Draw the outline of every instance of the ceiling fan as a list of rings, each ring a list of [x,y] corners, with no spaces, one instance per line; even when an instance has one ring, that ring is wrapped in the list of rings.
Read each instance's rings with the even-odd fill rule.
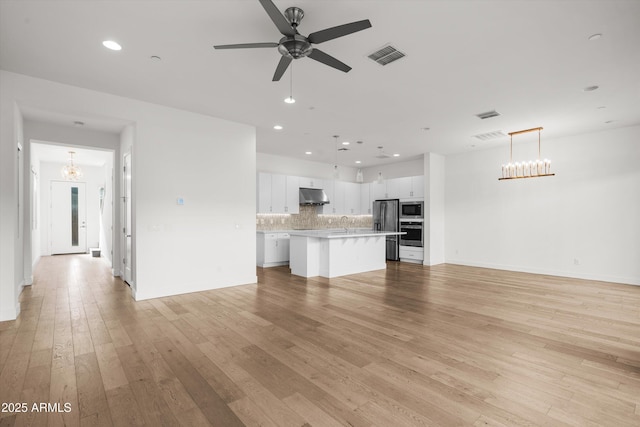
[[[310,34],[306,37],[298,33],[297,28],[304,16],[304,11],[297,7],[290,7],[286,9],[283,15],[271,0],[258,0],[283,36],[278,42],[249,43],[225,45],[215,45],[214,49],[263,48],[270,48],[277,47],[279,52],[282,56],[276,68],[272,81],[279,81],[293,59],[307,57],[347,73],[351,70],[349,66],[311,45],[317,44],[357,32],[372,27],[369,20],[358,21],[325,29]]]

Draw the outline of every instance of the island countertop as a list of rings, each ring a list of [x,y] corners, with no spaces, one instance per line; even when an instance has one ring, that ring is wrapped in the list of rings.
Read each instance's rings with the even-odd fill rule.
[[[375,237],[393,235],[403,235],[407,233],[403,232],[398,232],[382,231],[359,229],[346,230],[341,229],[337,230],[333,229],[334,230],[294,230],[289,232],[290,236],[295,236],[328,239],[370,237]]]

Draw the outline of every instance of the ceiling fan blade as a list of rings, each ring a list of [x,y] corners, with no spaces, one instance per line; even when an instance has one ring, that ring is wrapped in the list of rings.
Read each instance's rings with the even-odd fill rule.
[[[279,43],[271,42],[266,42],[262,43],[248,43],[240,44],[218,45],[213,45],[214,49],[228,49],[251,48],[270,48],[277,47]]]
[[[279,81],[287,69],[292,60],[292,58],[284,56],[282,56],[278,64],[272,80],[273,81]]]
[[[347,35],[369,28],[372,26],[369,20],[363,20],[325,29],[309,34],[308,39],[312,44],[317,44]]]
[[[348,72],[352,69],[347,65],[333,57],[320,50],[314,47],[312,51],[308,56],[310,58],[327,65],[342,71],[344,72]]]
[[[280,32],[282,34],[286,36],[292,36],[296,34],[295,30],[280,11],[271,0],[259,0],[259,1],[265,10]]]

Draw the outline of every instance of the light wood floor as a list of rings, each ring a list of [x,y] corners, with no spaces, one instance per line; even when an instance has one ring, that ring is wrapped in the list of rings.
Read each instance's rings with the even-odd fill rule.
[[[43,257],[38,266],[34,285],[25,289],[21,297],[22,313],[17,321],[0,323],[0,403],[41,402],[71,404],[71,412],[0,413],[0,425],[107,425],[130,426],[196,425],[335,426],[473,425],[477,426],[552,425],[640,426],[640,287],[449,265],[433,267],[394,263],[385,271],[334,279],[303,279],[291,276],[286,268],[258,269],[259,284],[137,302],[132,301],[127,285],[111,276],[101,259],[84,256]]]

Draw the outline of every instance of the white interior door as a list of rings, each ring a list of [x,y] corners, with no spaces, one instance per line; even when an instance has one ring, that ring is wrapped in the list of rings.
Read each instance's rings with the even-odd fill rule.
[[[64,181],[51,181],[51,212],[50,216],[51,254],[87,253],[85,183]]]
[[[123,170],[124,194],[124,225],[123,229],[124,239],[124,279],[127,283],[132,284],[132,228],[131,195],[132,191],[131,180],[131,153],[126,153],[123,160],[124,166]]]

